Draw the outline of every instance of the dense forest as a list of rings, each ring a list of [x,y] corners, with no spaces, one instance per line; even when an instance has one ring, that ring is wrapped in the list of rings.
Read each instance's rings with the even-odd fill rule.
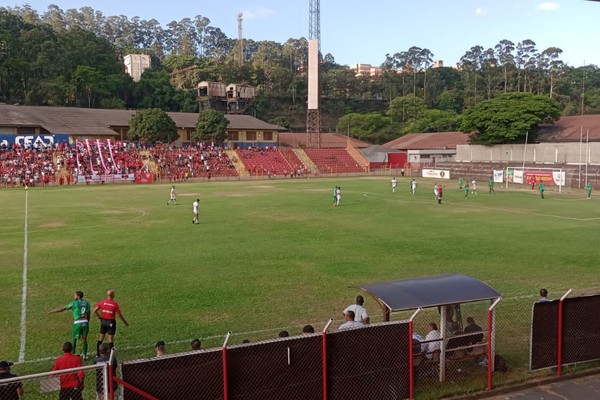
[[[246,83],[257,87],[258,97],[251,110],[255,116],[299,131],[304,129],[306,111],[307,81],[306,73],[308,44],[306,38],[290,38],[286,42],[243,40],[243,61],[238,60],[238,40],[227,36],[204,16],[173,21],[163,27],[156,19],[144,20],[137,17],[108,16],[89,7],[64,11],[52,4],[41,14],[27,5],[22,7],[0,7],[0,102],[15,104],[139,109],[144,108],[160,108],[166,111],[198,112],[195,86],[202,80]],[[336,63],[333,54],[323,55],[321,65],[321,108],[324,131],[339,131],[373,142],[380,143],[409,132],[459,130],[463,111],[484,101],[497,98],[504,94],[518,92],[544,96],[555,100],[562,115],[600,113],[600,68],[594,65],[574,68],[561,61],[560,48],[537,49],[534,40],[527,39],[517,43],[502,39],[493,49],[475,45],[466,51],[455,67],[432,68],[434,56],[428,49],[414,46],[409,49],[383,55],[382,74],[376,77],[357,77],[352,69]],[[151,54],[152,68],[144,73],[140,82],[135,82],[125,73],[122,57],[130,53]]]

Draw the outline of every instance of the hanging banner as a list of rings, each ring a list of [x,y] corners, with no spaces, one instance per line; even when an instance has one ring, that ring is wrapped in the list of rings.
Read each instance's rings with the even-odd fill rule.
[[[40,148],[43,147],[53,146],[58,143],[69,143],[69,135],[65,134],[46,134],[38,135],[40,134],[22,135],[0,134],[0,147],[8,147],[13,145],[17,145],[24,148],[36,147]]]
[[[504,171],[502,170],[493,170],[493,182],[498,183],[502,183],[504,180]]]
[[[448,170],[425,169],[424,169],[422,171],[422,176],[426,178],[448,179],[450,179],[450,171]]]
[[[538,184],[542,181],[546,185],[557,185],[564,186],[566,181],[565,172],[548,170],[534,171],[536,170],[529,170],[525,172],[526,183],[531,184],[533,183]]]
[[[135,183],[140,184],[146,184],[153,183],[154,179],[154,177],[153,173],[147,172],[141,172],[135,174]]]
[[[514,170],[513,183],[523,184],[523,170]]]

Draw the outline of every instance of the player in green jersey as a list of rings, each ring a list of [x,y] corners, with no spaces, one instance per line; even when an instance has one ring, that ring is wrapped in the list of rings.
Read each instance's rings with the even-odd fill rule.
[[[589,180],[586,185],[587,197],[589,199],[591,198],[592,190],[592,184]]]
[[[545,187],[544,189],[544,184],[540,179],[539,187],[539,191],[542,199],[544,199],[544,193]]]
[[[494,186],[494,182],[493,177],[490,177],[489,182],[489,193],[493,193],[495,194]]]
[[[459,190],[462,190],[463,188],[463,178],[461,177],[459,177],[458,182],[459,186]]]
[[[72,330],[73,342],[73,353],[75,353],[76,345],[78,339],[82,339],[83,359],[87,360],[87,353],[88,345],[87,338],[89,330],[89,321],[91,310],[90,305],[87,301],[83,299],[84,295],[82,291],[77,291],[74,295],[74,301],[66,305],[66,306],[47,311],[46,314],[49,314],[72,310],[73,316],[73,326]]]
[[[465,196],[464,196],[466,200],[468,198],[469,190],[469,186],[468,182],[465,182],[464,190]]]

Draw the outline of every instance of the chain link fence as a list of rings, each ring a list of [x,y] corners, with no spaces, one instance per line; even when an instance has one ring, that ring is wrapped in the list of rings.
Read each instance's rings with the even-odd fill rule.
[[[600,306],[600,296],[579,291],[574,295],[546,302],[537,302],[534,295],[502,299],[495,307],[488,301],[426,309],[416,313],[394,313],[392,322],[379,322],[357,329],[327,329],[329,325],[317,324],[317,333],[302,333],[301,326],[286,327],[292,337],[275,329],[202,339],[202,350],[190,351],[190,340],[167,342],[168,355],[155,356],[153,346],[140,346],[116,351],[121,367],[114,382],[116,398],[137,399],[322,399],[326,395],[328,399],[402,399],[406,398],[431,399],[484,391],[491,385],[496,387],[596,366],[600,357],[600,318],[595,317]],[[0,381],[0,399],[8,398],[3,394],[22,387],[27,399],[54,399],[59,396],[61,372],[46,372]],[[99,391],[105,399],[109,369],[101,364],[78,368],[85,376],[81,392],[84,399],[94,399]],[[429,335],[432,323],[436,324],[439,335]],[[14,365],[11,370],[17,374],[21,365]],[[489,349],[494,356],[490,362]]]

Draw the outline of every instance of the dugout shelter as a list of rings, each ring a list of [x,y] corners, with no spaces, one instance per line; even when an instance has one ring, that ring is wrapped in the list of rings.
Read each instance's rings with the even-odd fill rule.
[[[456,352],[447,352],[447,349],[458,350],[453,346],[448,346],[451,340],[456,342],[460,335],[452,337],[449,333],[449,323],[457,323],[461,331],[463,327],[461,304],[489,301],[490,305],[488,312],[487,341],[479,344],[479,348],[488,352],[488,360],[493,360],[494,350],[494,307],[501,299],[501,294],[489,285],[475,278],[460,274],[446,274],[366,284],[352,286],[364,291],[377,301],[383,312],[384,321],[389,321],[392,312],[417,310],[413,317],[422,309],[437,308],[440,316],[439,330],[442,336],[440,343],[439,361],[440,365],[440,381],[444,382],[445,378],[446,359],[449,353],[455,356]],[[492,370],[494,364],[491,361]]]

